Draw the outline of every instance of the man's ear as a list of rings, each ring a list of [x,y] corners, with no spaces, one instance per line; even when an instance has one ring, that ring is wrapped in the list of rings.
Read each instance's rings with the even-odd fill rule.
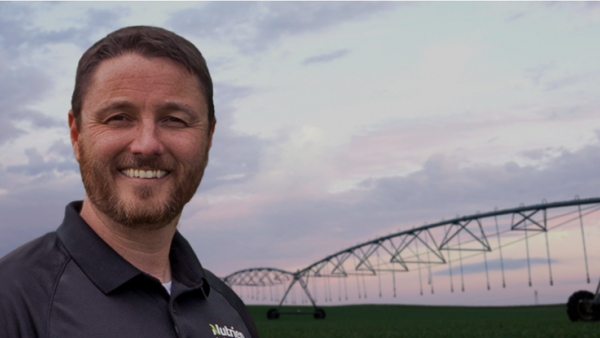
[[[209,151],[212,145],[212,141],[215,129],[215,128],[217,122],[216,118],[213,118],[213,121],[211,125],[209,133],[208,147]]]
[[[79,162],[80,158],[79,137],[80,133],[77,121],[75,118],[72,110],[70,110],[68,114],[68,121],[70,133],[70,137],[73,148],[74,155],[76,160]]]

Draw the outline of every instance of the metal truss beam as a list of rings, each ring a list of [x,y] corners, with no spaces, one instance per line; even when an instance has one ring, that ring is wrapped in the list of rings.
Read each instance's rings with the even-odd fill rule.
[[[547,225],[546,208],[541,208],[539,209],[532,210],[528,212],[525,211],[513,213],[513,217],[511,223],[511,230],[539,231],[547,231]],[[532,218],[535,214],[541,211],[543,212],[543,224],[541,224],[537,221]],[[515,215],[520,219],[515,224]],[[528,220],[530,225],[535,225],[532,227],[528,227],[527,224]]]
[[[222,280],[231,286],[237,285],[246,286],[270,286],[284,284],[293,279],[294,275],[293,273],[283,270],[272,268],[252,268],[238,271],[229,275]]]
[[[478,251],[492,251],[488,241],[479,218],[475,218],[473,219],[469,219],[462,221],[459,220],[449,224],[449,226],[439,247],[439,250],[445,250]],[[462,248],[452,248],[448,245],[450,241],[456,237],[459,232],[465,232],[472,238],[482,245],[482,249]],[[468,228],[468,224],[476,223],[480,233],[479,237],[476,233],[478,231],[472,231]]]

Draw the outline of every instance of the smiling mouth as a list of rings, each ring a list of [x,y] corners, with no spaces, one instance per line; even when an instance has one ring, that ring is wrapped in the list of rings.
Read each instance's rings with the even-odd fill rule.
[[[125,176],[133,178],[152,179],[156,179],[161,178],[167,175],[168,173],[167,171],[159,170],[151,170],[129,169],[123,169],[119,171],[125,175]]]

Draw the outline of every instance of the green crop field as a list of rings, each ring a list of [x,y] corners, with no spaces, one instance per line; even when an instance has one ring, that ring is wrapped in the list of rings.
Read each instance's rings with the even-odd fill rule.
[[[325,307],[327,318],[323,320],[314,320],[311,315],[282,315],[278,320],[267,320],[266,311],[273,306],[248,306],[256,322],[261,338],[294,338],[325,337],[329,338],[342,337],[346,338],[353,337],[520,337],[600,337],[600,322],[593,323],[571,322],[567,318],[565,305],[514,307],[441,307],[385,305],[358,305],[354,306]],[[283,310],[294,310],[302,307],[287,307]],[[311,308],[301,308],[307,311]]]

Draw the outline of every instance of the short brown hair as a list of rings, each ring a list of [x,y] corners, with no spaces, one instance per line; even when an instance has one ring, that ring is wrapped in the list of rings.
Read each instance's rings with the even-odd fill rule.
[[[197,77],[208,105],[209,122],[212,124],[214,120],[213,83],[205,60],[200,52],[191,42],[172,32],[158,27],[142,26],[129,26],[113,32],[97,42],[84,53],[79,61],[76,73],[75,86],[71,102],[74,117],[79,127],[82,105],[92,78],[96,70],[102,61],[121,56],[128,53],[136,53],[146,57],[165,57],[185,67],[189,72]]]

